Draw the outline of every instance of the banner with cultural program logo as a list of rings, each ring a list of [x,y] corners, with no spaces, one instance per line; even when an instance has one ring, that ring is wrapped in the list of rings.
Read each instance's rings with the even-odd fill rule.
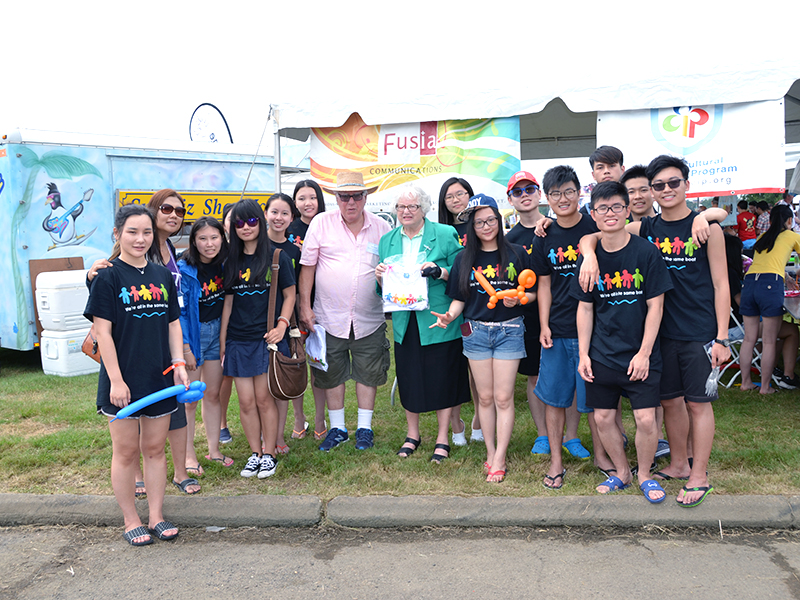
[[[785,184],[785,132],[783,99],[750,103],[689,106],[633,111],[599,112],[597,124],[597,145],[611,145],[621,149],[625,158],[625,166],[640,164],[647,165],[651,159],[660,154],[683,156],[690,165],[690,197],[702,197],[783,192]]]

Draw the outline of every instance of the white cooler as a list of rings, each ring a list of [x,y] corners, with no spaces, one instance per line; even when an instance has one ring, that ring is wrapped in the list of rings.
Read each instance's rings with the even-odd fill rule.
[[[45,374],[63,376],[74,376],[98,372],[100,368],[99,364],[84,354],[81,350],[82,344],[91,327],[70,331],[56,331],[44,330],[41,335],[40,346],[42,365]]]
[[[37,276],[35,297],[39,318],[43,329],[51,332],[56,331],[70,331],[89,328],[91,323],[82,316],[88,299],[88,289],[85,284],[87,270],[64,271],[42,272]]]

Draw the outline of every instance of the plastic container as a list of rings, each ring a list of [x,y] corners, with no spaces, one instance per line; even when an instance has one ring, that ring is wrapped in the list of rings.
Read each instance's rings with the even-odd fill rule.
[[[99,372],[100,365],[81,351],[82,344],[91,327],[86,327],[82,329],[69,331],[56,331],[44,330],[41,335],[40,346],[42,365],[45,374],[68,377]]]
[[[90,322],[82,316],[88,299],[88,290],[85,284],[87,270],[41,272],[36,279],[36,290],[35,295],[39,319],[44,330],[53,331],[73,331],[90,327]]]

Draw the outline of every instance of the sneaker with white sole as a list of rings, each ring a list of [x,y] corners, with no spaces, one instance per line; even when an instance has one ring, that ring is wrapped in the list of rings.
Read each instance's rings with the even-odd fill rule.
[[[231,443],[232,439],[232,435],[227,427],[225,428],[221,428],[220,433],[220,437],[219,442],[223,444]]]
[[[463,419],[459,422],[461,423],[462,431],[459,433],[452,432],[452,442],[454,446],[462,447],[467,445],[466,432],[465,425]]]
[[[277,461],[272,455],[268,454],[264,454],[261,458],[258,473],[258,479],[264,479],[273,475],[276,471],[277,465]]]
[[[247,462],[244,468],[240,473],[241,476],[249,478],[259,473],[259,469],[261,458],[257,453],[252,453]]]
[[[800,381],[798,381],[798,377],[791,377],[784,375],[780,375],[782,376],[777,377],[777,385],[781,388],[787,390],[792,390],[797,389],[800,385]]]

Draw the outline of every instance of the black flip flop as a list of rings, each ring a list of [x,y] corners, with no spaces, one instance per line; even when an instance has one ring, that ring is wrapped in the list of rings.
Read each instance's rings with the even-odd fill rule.
[[[174,486],[175,486],[183,492],[189,495],[193,495],[199,493],[201,490],[195,492],[191,492],[187,491],[188,486],[193,485],[200,485],[199,480],[192,478],[188,478],[179,483],[173,480],[172,482]]]

